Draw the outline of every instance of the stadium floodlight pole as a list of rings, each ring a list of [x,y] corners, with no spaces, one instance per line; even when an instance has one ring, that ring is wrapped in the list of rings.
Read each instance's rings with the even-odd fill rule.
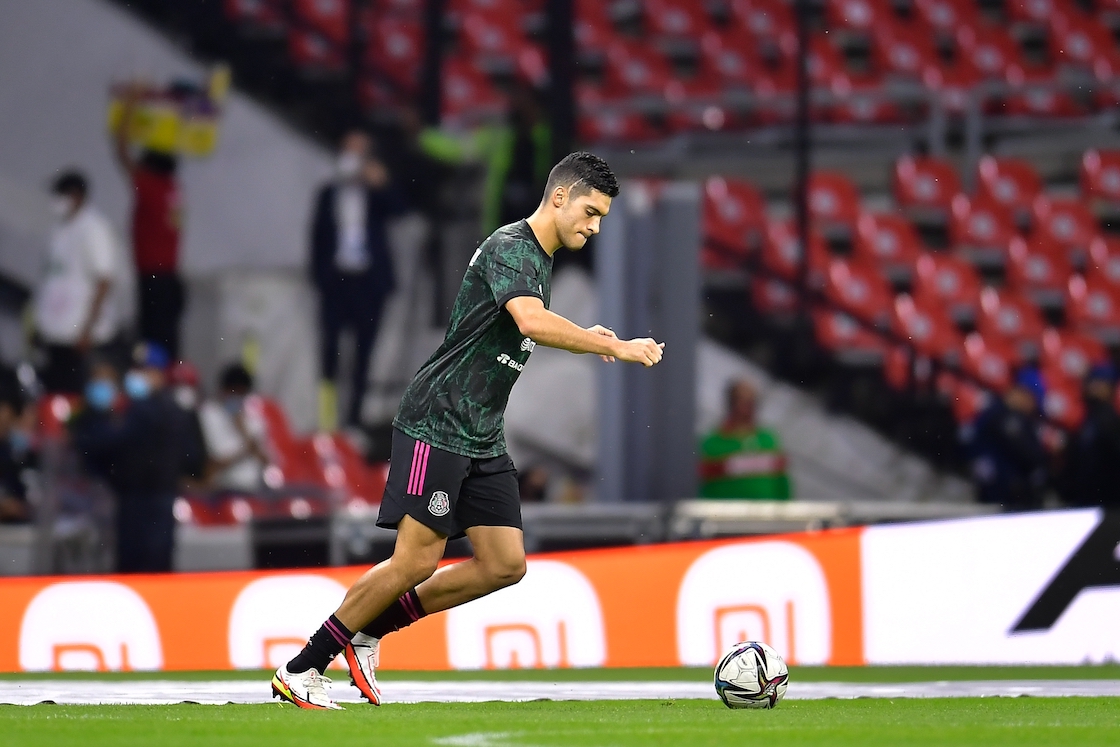
[[[420,111],[425,125],[439,126],[441,117],[442,87],[443,35],[443,19],[446,2],[442,0],[426,0],[424,19],[424,55],[421,74]]]
[[[797,28],[797,105],[795,125],[795,176],[794,193],[796,226],[801,255],[801,262],[799,273],[800,311],[804,317],[808,317],[810,297],[809,292],[809,245],[810,226],[808,184],[811,165],[811,83],[809,77],[810,33],[810,9],[809,0],[795,0],[795,9]]]
[[[575,136],[575,100],[574,95],[576,56],[574,33],[574,0],[548,0],[546,8],[546,24],[549,65],[549,103],[552,134],[551,144],[553,161],[557,162],[569,153]]]

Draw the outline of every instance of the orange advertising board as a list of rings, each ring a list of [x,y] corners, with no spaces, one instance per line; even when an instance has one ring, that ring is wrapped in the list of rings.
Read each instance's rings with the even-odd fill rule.
[[[758,539],[660,545],[531,556],[525,579],[519,584],[448,612],[433,615],[387,638],[382,648],[382,666],[387,669],[433,670],[520,667],[631,667],[711,664],[732,643],[746,639],[767,640],[792,663],[848,665],[864,664],[859,528]],[[366,569],[353,567],[297,571],[9,579],[0,581],[0,671],[88,669],[109,670],[206,670],[272,668],[287,660],[341,601],[346,588]]]

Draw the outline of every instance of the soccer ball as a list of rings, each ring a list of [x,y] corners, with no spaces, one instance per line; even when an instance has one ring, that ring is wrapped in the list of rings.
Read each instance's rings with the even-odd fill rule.
[[[714,681],[716,692],[727,707],[734,709],[750,708],[767,709],[775,707],[785,694],[789,677],[787,666],[782,658],[771,648],[764,643],[749,641],[736,644],[724,655],[715,668]]]

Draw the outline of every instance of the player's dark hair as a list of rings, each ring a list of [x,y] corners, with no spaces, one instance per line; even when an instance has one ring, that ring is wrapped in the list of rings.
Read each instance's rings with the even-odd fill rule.
[[[227,391],[251,391],[254,383],[252,376],[246,368],[240,364],[231,364],[222,370],[219,381],[222,390]]]
[[[51,190],[54,194],[65,195],[79,195],[84,198],[89,192],[89,184],[87,178],[82,172],[75,170],[67,170],[60,174],[52,183]]]
[[[603,159],[589,152],[581,151],[567,155],[553,167],[548,178],[545,194],[550,194],[558,187],[570,188],[573,195],[584,194],[596,190],[611,198],[618,196],[619,188],[617,178]]]

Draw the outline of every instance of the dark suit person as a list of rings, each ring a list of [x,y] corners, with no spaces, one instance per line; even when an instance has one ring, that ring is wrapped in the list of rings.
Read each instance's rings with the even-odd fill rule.
[[[385,300],[394,288],[394,275],[386,230],[387,220],[406,211],[406,205],[401,193],[391,184],[386,167],[370,156],[371,140],[363,132],[352,131],[342,139],[337,178],[321,188],[317,196],[311,234],[311,277],[320,295],[321,355],[320,421],[323,427],[330,427],[335,416],[336,401],[334,385],[338,372],[339,337],[346,328],[352,330],[356,340],[356,357],[346,424],[358,425],[368,379],[370,360]]]

